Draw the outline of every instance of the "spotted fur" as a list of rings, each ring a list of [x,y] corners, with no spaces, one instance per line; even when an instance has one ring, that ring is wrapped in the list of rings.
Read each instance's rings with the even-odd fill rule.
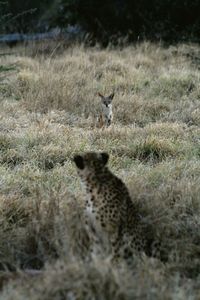
[[[90,225],[91,230],[95,239],[101,242],[105,245],[109,245],[110,250],[115,257],[123,256],[126,259],[132,255],[134,251],[139,252],[143,251],[147,254],[151,254],[150,250],[152,243],[152,238],[149,230],[143,226],[140,213],[136,205],[132,201],[127,188],[123,182],[108,169],[107,162],[109,158],[108,154],[103,152],[99,153],[89,152],[84,154],[75,156],[74,161],[77,167],[78,173],[85,186],[87,197],[85,203],[85,211],[86,223]]]

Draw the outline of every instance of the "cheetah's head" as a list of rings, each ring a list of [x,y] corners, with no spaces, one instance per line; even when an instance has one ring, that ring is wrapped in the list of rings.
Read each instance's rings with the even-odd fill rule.
[[[98,172],[104,168],[108,162],[109,156],[107,153],[103,152],[98,153],[94,152],[87,152],[81,155],[75,155],[74,157],[74,161],[77,167],[79,175],[82,177],[89,175],[89,174]]]

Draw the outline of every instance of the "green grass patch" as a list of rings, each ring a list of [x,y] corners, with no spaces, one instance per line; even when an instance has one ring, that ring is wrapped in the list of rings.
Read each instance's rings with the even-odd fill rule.
[[[178,147],[169,140],[165,139],[158,139],[155,137],[148,137],[147,139],[135,145],[134,154],[135,158],[136,158],[144,162],[150,161],[155,162],[159,162],[166,159],[167,158],[172,158],[178,155]]]
[[[0,65],[0,73],[3,72],[13,71],[16,70],[16,66],[14,65]]]

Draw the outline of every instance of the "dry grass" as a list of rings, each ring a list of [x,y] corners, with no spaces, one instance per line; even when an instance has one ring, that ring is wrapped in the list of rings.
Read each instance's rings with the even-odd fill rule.
[[[66,49],[57,56],[54,50],[44,55],[34,48],[21,48],[18,55],[0,57],[0,223],[0,282],[1,292],[0,299],[49,299],[189,299],[198,299],[200,291],[199,277],[200,267],[199,257],[200,253],[200,114],[199,106],[200,96],[200,78],[197,64],[193,58],[200,50],[196,45],[180,45],[166,48],[148,43],[144,43],[119,50],[90,49],[76,46]],[[91,258],[88,252],[89,240],[82,219],[83,194],[72,159],[74,153],[89,150],[103,150],[110,153],[110,168],[127,183],[134,201],[138,202],[145,221],[153,225],[167,246],[168,262],[164,263],[152,258],[134,256],[132,265],[128,266],[122,261],[116,266],[112,265],[108,256],[104,253],[95,258]],[[97,92],[108,94],[115,90],[115,97],[113,101],[114,123],[110,129],[102,131],[94,128],[94,119],[99,107]],[[33,57],[33,52],[39,54]]]

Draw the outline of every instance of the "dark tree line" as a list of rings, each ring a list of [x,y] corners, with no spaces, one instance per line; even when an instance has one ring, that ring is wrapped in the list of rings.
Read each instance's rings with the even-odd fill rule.
[[[68,24],[78,24],[96,40],[103,41],[106,45],[110,40],[117,41],[119,37],[126,37],[130,40],[142,39],[145,38],[155,40],[161,39],[169,41],[184,40],[200,41],[200,0],[106,0],[42,0],[17,0],[8,0],[4,6],[4,15],[9,12],[13,16],[29,10],[34,10],[31,12],[23,15],[11,22],[8,27],[4,26],[4,30],[32,31],[57,26],[66,28]]]
[[[0,33],[11,33],[16,32],[20,33],[31,32],[37,31],[40,28],[45,27],[46,23],[43,21],[43,17],[45,14],[46,10],[49,10],[50,4],[53,1],[49,0],[0,0]]]
[[[189,38],[194,39],[200,39],[200,0],[110,0],[106,1],[96,0],[61,0],[63,7],[63,15],[68,16],[70,21],[76,23],[80,23],[82,27],[99,39],[106,40],[112,36],[117,38],[119,36],[129,36],[130,39],[147,38],[153,39],[176,40]]]

